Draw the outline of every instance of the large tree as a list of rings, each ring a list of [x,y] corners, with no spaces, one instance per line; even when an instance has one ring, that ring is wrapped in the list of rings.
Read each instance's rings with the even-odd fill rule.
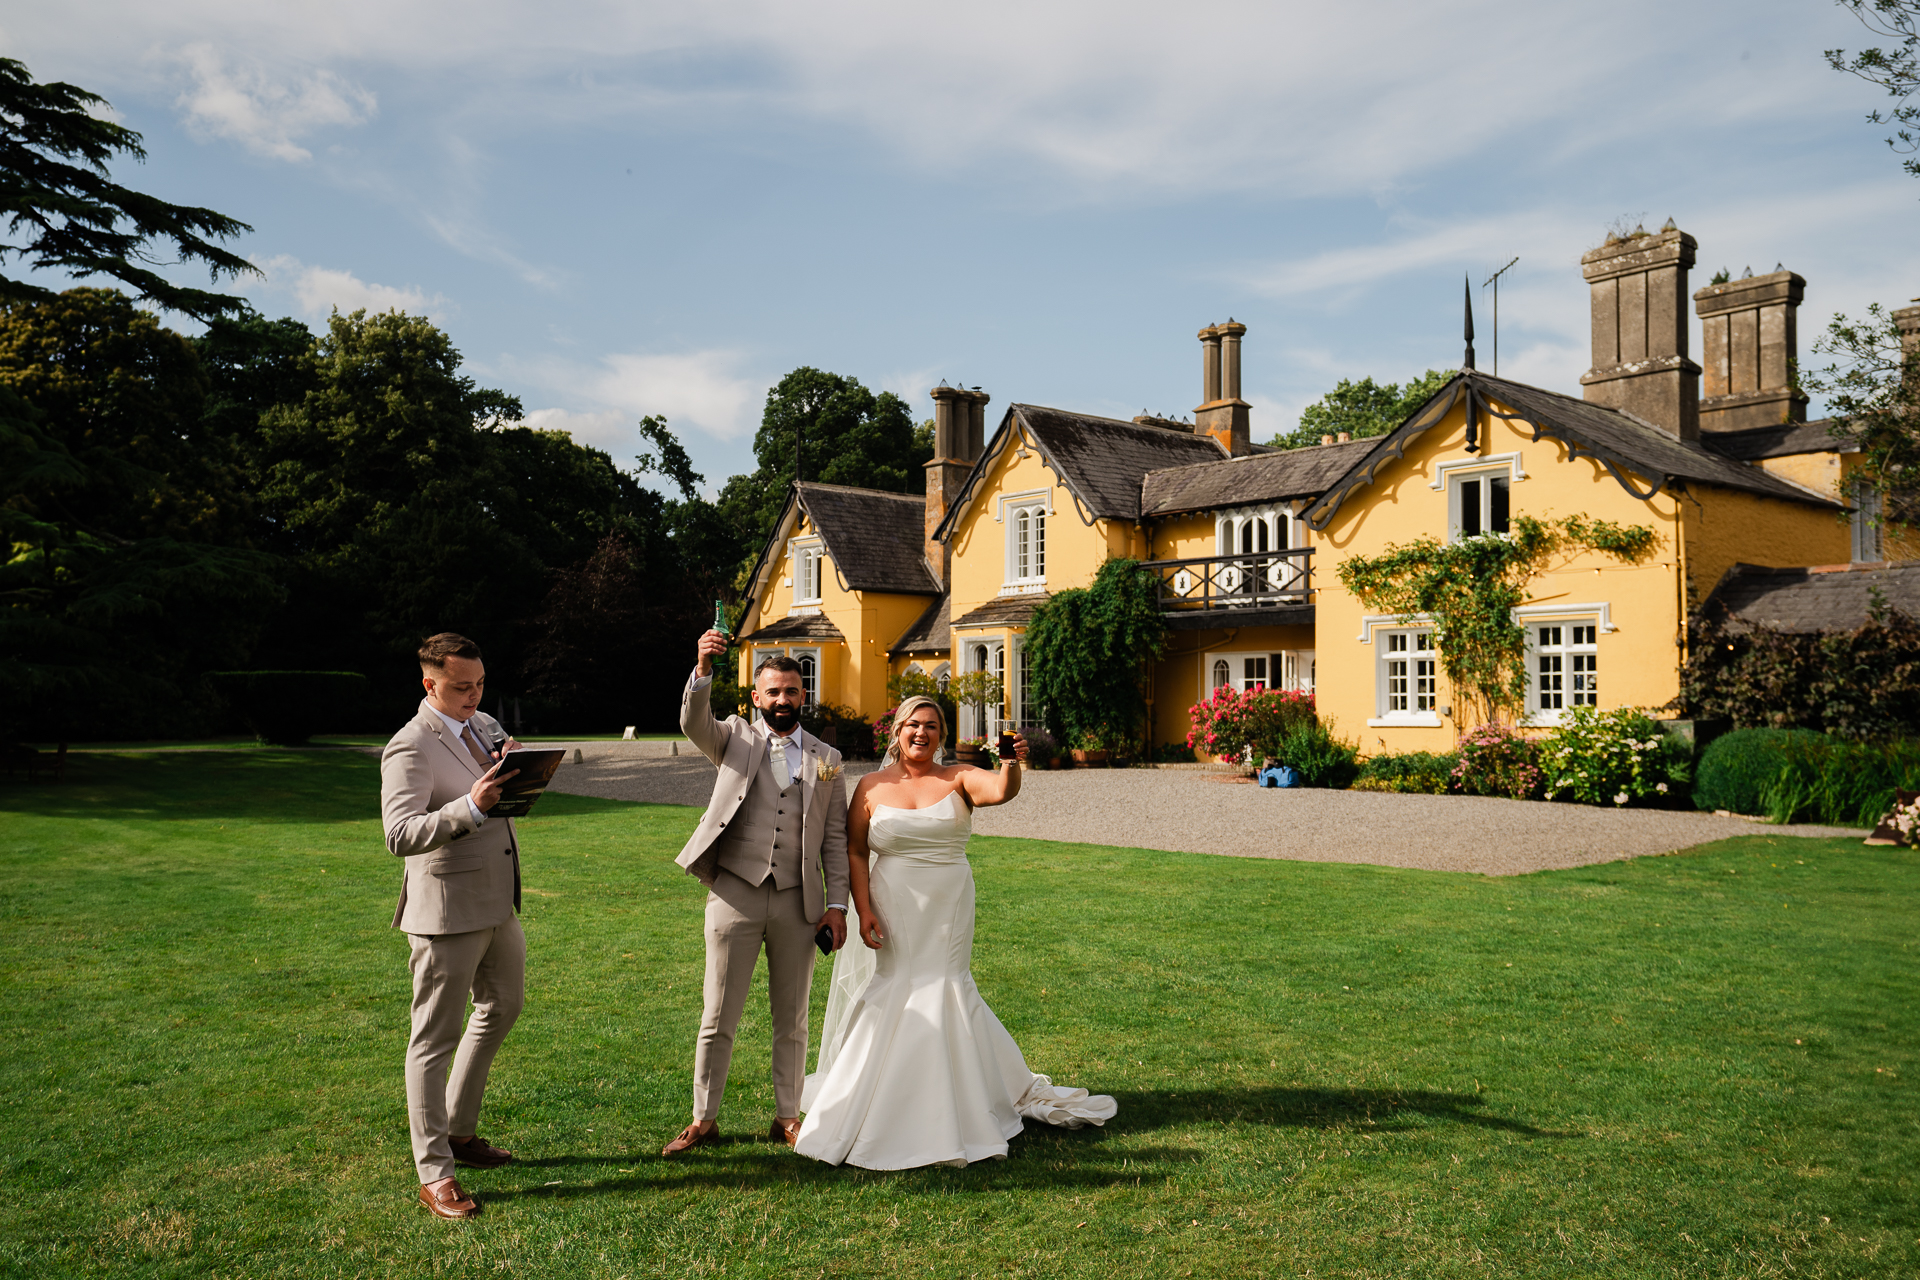
[[[1829,357],[1829,364],[1804,376],[1806,389],[1827,398],[1832,432],[1863,453],[1862,477],[1881,494],[1883,518],[1910,526],[1920,521],[1920,510],[1916,510],[1916,477],[1920,477],[1920,344],[1906,345],[1894,317],[1879,304],[1871,304],[1865,317],[1857,320],[1837,314],[1815,346],[1816,353]]]
[[[1348,433],[1357,439],[1384,435],[1397,428],[1453,376],[1450,372],[1431,370],[1405,384],[1378,384],[1370,377],[1340,381],[1333,390],[1303,410],[1296,429],[1276,436],[1269,442],[1272,446],[1289,449],[1319,444],[1324,436]]]
[[[117,155],[144,161],[141,134],[103,117],[110,105],[98,95],[66,83],[36,84],[21,61],[0,57],[0,213],[7,221],[7,237],[0,241],[0,264],[11,258],[24,259],[30,268],[55,270],[77,280],[106,275],[126,285],[139,298],[199,318],[248,310],[244,299],[177,284],[152,269],[165,264],[160,255],[206,267],[213,280],[257,271],[248,261],[216,244],[251,230],[246,224],[210,209],[176,205],[112,182],[108,163]],[[0,301],[47,301],[54,293],[45,286],[0,274]]]
[[[1896,103],[1884,111],[1876,110],[1867,115],[1868,122],[1894,129],[1887,141],[1890,148],[1909,157],[1902,164],[1909,173],[1920,177],[1920,103],[1913,101],[1920,90],[1920,0],[1836,0],[1871,31],[1894,42],[1891,46],[1862,49],[1849,56],[1844,49],[1827,50],[1825,55],[1832,69],[1852,74],[1882,88]]]

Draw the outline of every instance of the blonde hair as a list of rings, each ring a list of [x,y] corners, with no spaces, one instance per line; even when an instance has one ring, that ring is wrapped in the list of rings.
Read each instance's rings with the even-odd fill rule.
[[[904,700],[895,710],[887,751],[882,762],[883,767],[896,763],[900,757],[898,746],[899,735],[908,720],[922,707],[930,707],[935,711],[942,745],[947,735],[947,725],[943,709],[937,699],[924,695],[914,695]]]

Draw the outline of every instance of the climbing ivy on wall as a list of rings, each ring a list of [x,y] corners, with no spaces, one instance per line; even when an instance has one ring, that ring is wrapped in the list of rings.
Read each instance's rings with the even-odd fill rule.
[[[1369,608],[1401,616],[1431,615],[1440,663],[1456,693],[1476,704],[1485,722],[1499,722],[1524,712],[1527,685],[1525,629],[1514,620],[1513,611],[1528,600],[1527,585],[1558,555],[1580,551],[1598,552],[1631,564],[1644,559],[1659,540],[1651,528],[1574,516],[1548,521],[1517,514],[1507,534],[1488,534],[1447,544],[1427,536],[1403,545],[1391,545],[1380,556],[1351,556],[1337,567],[1341,583]]]
[[[1120,558],[1106,560],[1088,588],[1059,591],[1037,609],[1028,626],[1025,656],[1032,669],[1031,699],[1043,709],[1049,730],[1061,738],[1063,746],[1120,749],[1143,741],[1148,709],[1141,690],[1150,665],[1165,649],[1167,629],[1158,607],[1155,581],[1135,560]]]

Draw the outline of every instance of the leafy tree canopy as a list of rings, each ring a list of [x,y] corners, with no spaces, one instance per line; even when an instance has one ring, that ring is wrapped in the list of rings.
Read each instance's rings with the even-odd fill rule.
[[[1911,175],[1920,176],[1920,102],[1911,101],[1920,89],[1920,0],[1836,0],[1870,30],[1896,43],[1886,48],[1876,47],[1858,51],[1850,59],[1843,48],[1824,52],[1830,66],[1879,86],[1898,104],[1867,114],[1869,123],[1893,127],[1893,135],[1886,140],[1891,150],[1909,155],[1902,165]]]
[[[258,272],[247,260],[215,244],[252,230],[248,225],[209,209],[175,205],[116,184],[109,176],[108,162],[117,154],[144,160],[140,134],[92,113],[108,105],[102,97],[67,83],[36,84],[21,61],[0,57],[0,216],[7,220],[7,237],[0,244],[0,264],[11,258],[24,260],[31,269],[53,269],[80,280],[105,275],[124,283],[140,298],[201,319],[249,310],[244,299],[174,284],[152,268],[174,265],[153,255],[167,245],[175,262],[205,265],[212,280]],[[0,274],[0,301],[48,301],[54,296],[50,289]]]
[[[1830,357],[1829,365],[1804,377],[1807,390],[1826,397],[1835,437],[1856,440],[1863,457],[1862,475],[1895,500],[1886,507],[1888,516],[1911,525],[1920,514],[1914,510],[1913,494],[1920,471],[1920,345],[1907,350],[1893,316],[1876,302],[1859,321],[1837,314],[1815,346],[1816,353]]]
[[[1450,372],[1431,369],[1404,385],[1375,383],[1371,376],[1355,381],[1342,379],[1332,391],[1303,410],[1297,428],[1274,437],[1269,443],[1276,447],[1290,449],[1319,444],[1323,436],[1349,433],[1356,439],[1384,435],[1398,428],[1454,375]]]
[[[1048,728],[1065,747],[1087,749],[1121,749],[1144,742],[1148,710],[1143,694],[1150,665],[1165,649],[1167,630],[1158,606],[1156,581],[1135,560],[1116,558],[1103,563],[1089,587],[1059,591],[1038,608],[1028,627],[1026,654],[1033,674],[1030,695],[1043,710]]]

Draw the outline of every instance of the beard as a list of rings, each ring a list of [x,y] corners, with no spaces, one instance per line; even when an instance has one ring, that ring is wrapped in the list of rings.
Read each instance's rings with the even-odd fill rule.
[[[774,706],[763,709],[763,716],[769,725],[781,736],[788,736],[798,723],[798,708],[784,706]]]

